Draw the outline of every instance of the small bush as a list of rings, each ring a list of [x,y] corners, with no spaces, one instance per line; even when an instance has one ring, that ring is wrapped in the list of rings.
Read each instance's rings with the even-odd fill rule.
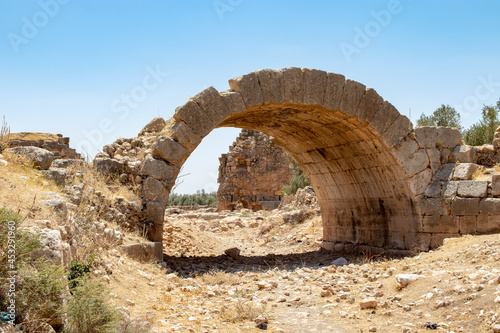
[[[64,332],[71,333],[99,333],[116,332],[116,328],[119,323],[120,317],[119,313],[110,303],[110,297],[102,282],[97,279],[87,277],[81,278],[72,290],[72,295],[68,300],[64,308],[67,318]]]
[[[89,273],[91,272],[92,267],[95,257],[96,253],[94,252],[90,259],[89,259],[87,264],[83,264],[75,260],[72,260],[70,266],[68,274],[69,285],[71,289],[77,286],[80,279],[84,277]]]
[[[38,332],[40,327],[48,323],[52,325],[62,325],[61,309],[63,305],[63,301],[64,291],[67,285],[64,275],[64,271],[63,267],[38,261],[32,265],[28,265],[20,271],[18,276],[19,282],[18,288],[16,294],[16,307],[20,312],[20,316],[23,322],[27,323],[30,332]]]

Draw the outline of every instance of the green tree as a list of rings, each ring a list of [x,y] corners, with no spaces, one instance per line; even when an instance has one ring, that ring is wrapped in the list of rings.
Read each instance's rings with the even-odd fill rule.
[[[477,123],[472,125],[469,129],[465,131],[464,135],[464,139],[467,144],[477,146],[485,144],[491,144],[493,140],[496,129],[500,126],[499,114],[500,100],[496,106],[488,106],[484,105],[482,109],[482,119]]]
[[[290,164],[289,169],[290,167],[290,172],[294,175],[291,180],[289,184],[283,187],[283,192],[287,194],[295,194],[298,189],[306,187],[311,185],[310,181],[307,176],[295,161],[289,157]]]
[[[462,128],[461,123],[460,125],[461,119],[460,115],[452,106],[443,104],[435,110],[431,116],[427,116],[423,113],[417,121],[417,126],[435,126],[452,127],[461,130]]]

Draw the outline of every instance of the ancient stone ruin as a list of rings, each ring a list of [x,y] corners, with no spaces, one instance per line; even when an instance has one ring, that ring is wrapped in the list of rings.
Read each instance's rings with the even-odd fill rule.
[[[13,138],[7,143],[7,148],[24,147],[36,147],[48,150],[53,153],[54,159],[79,159],[82,157],[76,151],[75,149],[69,147],[70,137],[64,137],[60,134],[55,135],[42,133],[31,133],[24,132],[22,133],[18,133],[10,134]],[[30,139],[35,136],[38,134],[46,138],[40,139]]]
[[[284,185],[288,184],[291,178],[289,168],[289,161],[281,148],[271,142],[271,137],[256,131],[243,129],[229,150],[228,154],[223,154],[220,158],[219,174],[218,178],[219,186],[217,194],[219,210],[233,210],[238,207],[251,209],[255,211],[263,209],[271,210],[278,207],[282,196],[282,189]]]
[[[409,120],[374,90],[338,74],[311,69],[286,68],[279,70],[260,70],[229,80],[230,90],[219,92],[213,87],[205,89],[177,108],[173,118],[167,121],[163,129],[147,139],[152,145],[132,162],[139,176],[136,183],[141,185],[145,223],[152,226],[149,235],[151,240],[162,243],[164,215],[168,195],[183,164],[205,136],[217,127],[233,127],[251,129],[267,134],[295,160],[308,176],[316,193],[321,210],[323,229],[323,247],[330,249],[356,249],[361,251],[379,248],[408,249],[417,247],[425,249],[439,246],[444,238],[466,234],[500,232],[500,177],[494,168],[484,169],[479,164],[484,158],[495,159],[500,154],[497,147],[472,147],[464,145],[458,130],[449,128],[425,127],[413,129]],[[116,157],[109,155],[105,159],[112,160]]]

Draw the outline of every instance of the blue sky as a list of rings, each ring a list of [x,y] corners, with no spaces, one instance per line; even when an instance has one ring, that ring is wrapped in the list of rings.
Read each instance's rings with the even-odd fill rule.
[[[73,147],[84,147],[92,157],[103,145],[122,137],[134,137],[147,122],[158,116],[170,119],[175,108],[200,91],[212,85],[220,91],[228,89],[227,79],[262,68],[307,67],[340,73],[373,88],[401,112],[415,121],[422,112],[429,114],[442,104],[449,104],[461,112],[463,126],[467,127],[479,120],[481,104],[494,104],[500,97],[500,46],[498,34],[500,30],[500,1],[420,1],[414,0],[366,1],[230,0],[186,1],[161,0],[141,1],[111,1],[41,0],[37,1],[1,1],[0,6],[0,108],[13,132],[28,131],[59,133],[69,136]],[[177,192],[188,193],[201,189],[215,190],[219,155],[227,151],[239,131],[235,129],[219,129],[207,136],[185,165],[183,182]]]

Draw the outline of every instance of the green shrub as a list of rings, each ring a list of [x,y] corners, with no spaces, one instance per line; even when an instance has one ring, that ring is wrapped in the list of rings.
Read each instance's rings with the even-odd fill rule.
[[[45,323],[49,323],[52,325],[62,325],[62,320],[61,311],[63,304],[64,291],[67,285],[63,267],[38,261],[31,265],[27,265],[19,271],[18,278],[19,283],[16,294],[16,307],[23,322],[26,322],[30,332],[37,332],[39,327]]]
[[[91,270],[96,253],[93,253],[89,260],[87,264],[83,264],[74,260],[72,260],[70,266],[68,274],[68,278],[70,289],[72,289],[78,285],[80,279],[84,277],[89,273],[91,272]]]
[[[300,167],[296,161],[292,159],[288,154],[287,159],[290,163],[289,165],[290,173],[293,177],[288,185],[283,186],[282,191],[285,194],[296,194],[297,190],[311,185],[310,180]]]
[[[69,333],[99,333],[116,332],[116,329],[120,322],[121,317],[119,313],[110,303],[110,297],[108,292],[100,280],[86,276],[79,279],[79,283],[72,289],[72,296],[68,299],[64,308],[64,312],[67,316],[64,332]]]

